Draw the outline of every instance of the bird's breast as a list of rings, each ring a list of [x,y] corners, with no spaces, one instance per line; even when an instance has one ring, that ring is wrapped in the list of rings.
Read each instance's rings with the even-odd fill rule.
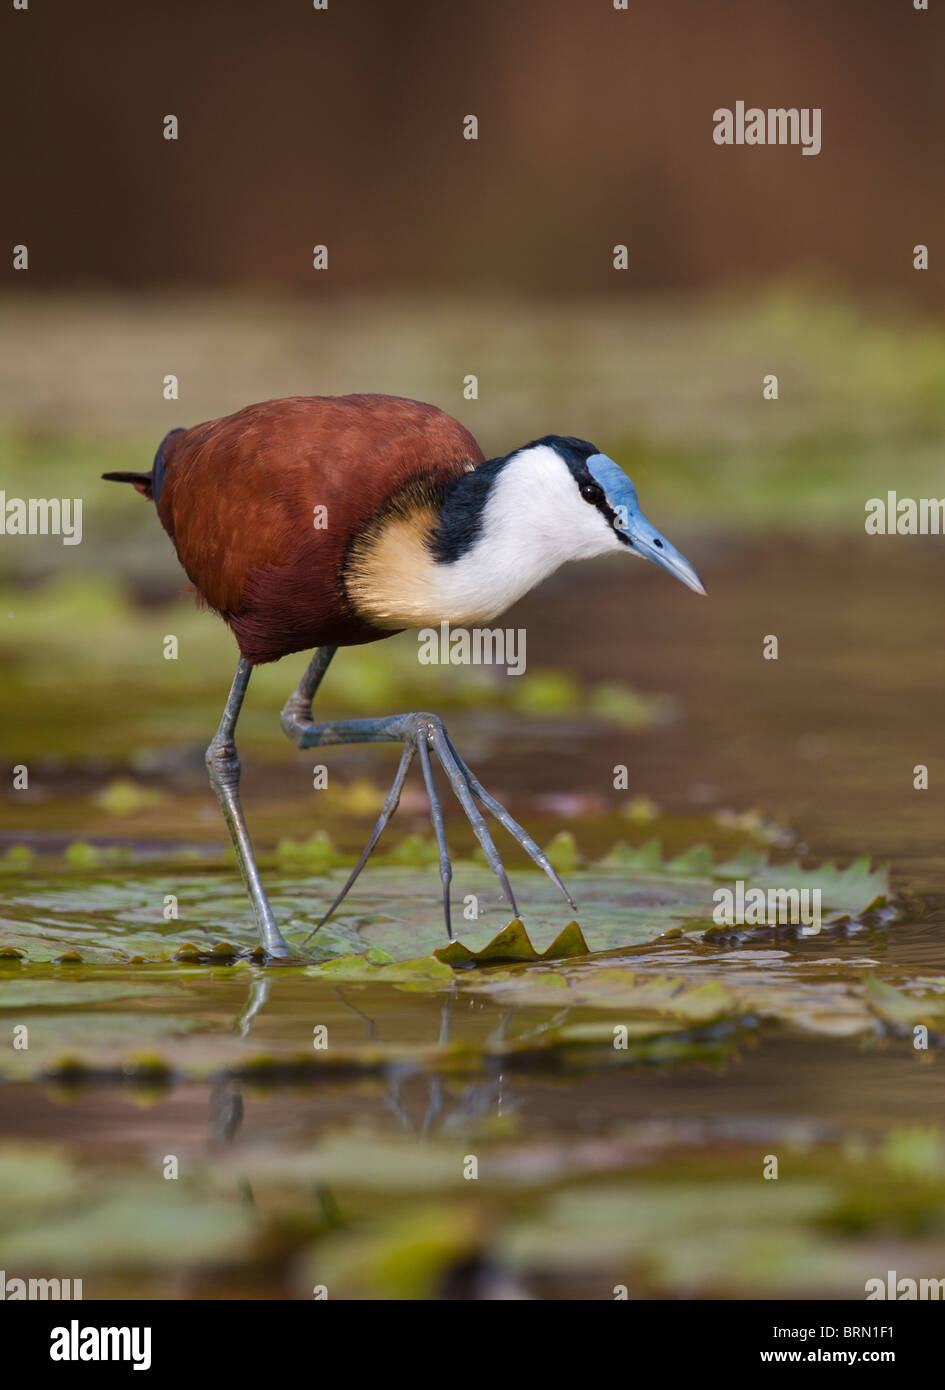
[[[446,621],[456,626],[487,622],[502,613],[531,587],[536,577],[519,563],[514,551],[490,543],[488,534],[456,560],[444,562],[436,560],[430,542],[437,519],[436,509],[428,506],[394,517],[383,526],[372,530],[352,547],[345,573],[345,585],[352,608],[362,620],[378,627],[395,630],[434,626]]]

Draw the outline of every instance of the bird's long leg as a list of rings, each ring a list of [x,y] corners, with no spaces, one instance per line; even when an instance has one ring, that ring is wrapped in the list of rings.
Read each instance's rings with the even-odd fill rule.
[[[270,957],[291,957],[291,950],[280,932],[263,888],[240,802],[238,790],[241,771],[234,738],[235,728],[252,670],[248,661],[240,659],[228,700],[218,729],[206,752],[206,763],[211,785],[220,803],[232,840],[241,875],[251,900],[261,944]]]
[[[415,751],[419,751],[439,853],[444,893],[444,912],[448,937],[452,941],[449,900],[451,868],[446,846],[443,815],[433,779],[429,749],[433,751],[465,813],[515,915],[518,910],[508,877],[483,817],[474,801],[478,799],[549,877],[573,909],[574,903],[544,852],[494,797],[487,793],[456,752],[439,717],[426,713],[414,713],[369,719],[316,722],[312,716],[312,698],[336,649],[323,647],[315,653],[301,682],[282,710],[282,726],[287,736],[301,748],[361,743],[400,742],[405,746],[398,770],[372,834],[343,888],[315,928],[316,932],[337,909],[353,885],[397,807],[406,774]]]

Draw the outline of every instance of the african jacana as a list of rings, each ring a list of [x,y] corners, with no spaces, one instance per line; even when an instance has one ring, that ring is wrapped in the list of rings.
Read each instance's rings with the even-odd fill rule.
[[[549,435],[489,462],[464,426],[432,405],[381,395],[299,397],[253,405],[227,417],[169,433],[158,448],[151,473],[106,473],[103,478],[131,483],[154,502],[184,569],[201,597],[230,625],[242,653],[225,710],[206,757],[211,783],[223,809],[264,948],[273,958],[290,956],[263,889],[238,796],[240,769],[233,735],[253,666],[315,647],[308,669],[282,711],[282,729],[301,748],[357,742],[401,742],[404,752],[378,821],[348,881],[321,921],[327,920],[351,887],[395,810],[414,753],[419,754],[439,855],[447,933],[450,939],[450,863],[429,754],[436,755],[515,913],[512,889],[476,800],[492,813],[575,906],[545,854],[464,765],[439,718],[426,712],[319,724],[312,717],[312,699],[337,648],[380,640],[404,629],[479,624],[496,617],[564,562],[621,550],[653,560],[700,594],[705,592],[694,569],[643,517],[632,482],[615,462],[584,440]]]

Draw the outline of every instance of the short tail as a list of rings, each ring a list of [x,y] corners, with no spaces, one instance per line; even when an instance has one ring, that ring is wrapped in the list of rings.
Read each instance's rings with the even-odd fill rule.
[[[113,481],[131,484],[147,498],[158,501],[163,484],[166,465],[165,448],[171,438],[186,431],[182,428],[177,428],[168,432],[158,447],[152,470],[147,473],[122,471],[105,473],[101,476],[103,480]]]
[[[132,484],[138,491],[148,498],[152,498],[153,494],[152,479],[152,473],[122,472],[109,472],[100,476],[105,480]]]

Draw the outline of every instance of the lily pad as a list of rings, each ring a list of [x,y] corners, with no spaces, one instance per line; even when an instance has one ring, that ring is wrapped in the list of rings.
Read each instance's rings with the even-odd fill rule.
[[[127,981],[94,980],[66,980],[47,976],[42,979],[26,979],[0,980],[0,1010],[15,1010],[45,1006],[57,1009],[74,1005],[85,1006],[113,1000],[152,994],[154,990],[149,986]]]
[[[509,1003],[528,1001],[531,1005],[544,1004],[559,1008],[564,1004],[571,1008],[586,1007],[627,1012],[637,1019],[641,1014],[667,1015],[690,1022],[705,1022],[733,1016],[738,1007],[733,994],[716,980],[690,986],[679,977],[641,975],[629,968],[601,967],[574,971],[567,975],[560,972],[509,972],[504,975],[491,974],[482,986],[494,997]]]
[[[415,867],[371,864],[342,911],[305,946],[328,897],[343,880],[343,866],[316,876],[265,874],[273,906],[303,968],[263,969],[249,909],[236,875],[195,865],[11,877],[0,939],[11,953],[0,964],[0,1015],[27,1024],[30,1046],[0,1051],[0,1073],[10,1078],[60,1074],[211,1076],[226,1070],[263,1079],[343,1068],[372,1072],[391,1063],[477,1073],[503,1057],[516,1066],[542,1065],[556,1053],[570,1064],[622,1065],[726,1056],[759,1019],[835,1036],[876,1034],[882,1024],[858,977],[816,970],[821,955],[787,960],[783,951],[722,949],[702,942],[717,886],[733,873],[760,884],[793,881],[754,848],[719,866],[702,845],[665,863],[653,842],[611,854],[603,864],[575,872],[569,883],[581,905],[580,922],[568,921],[552,883],[527,869],[513,875],[529,920],[508,923],[485,865],[457,863],[455,892],[478,891],[479,917],[461,922],[462,941],[446,946],[435,874]],[[869,905],[886,883],[882,872],[859,863],[844,871],[791,868],[794,885],[821,886],[826,904],[844,911]],[[312,1045],[316,1029],[326,1029],[327,1044]],[[135,1000],[119,1014],[109,1006]]]
[[[363,956],[345,956],[311,968],[307,971],[316,978],[341,981],[364,981],[413,984],[431,982],[441,985],[452,981],[453,975],[448,965],[433,956],[391,963]]]
[[[77,873],[55,877],[10,879],[4,918],[0,918],[0,947],[25,952],[30,960],[55,960],[74,950],[85,960],[172,959],[184,943],[202,958],[225,946],[247,954],[257,946],[250,910],[234,871],[205,873],[183,864],[172,873]],[[657,861],[651,845],[636,852],[613,854],[592,869],[574,871],[568,881],[579,905],[579,931],[568,933],[556,892],[544,876],[526,869],[514,875],[521,903],[528,906],[529,942],[510,937],[508,948],[524,959],[576,949],[582,940],[592,953],[656,940],[669,929],[711,922],[718,883],[745,873],[751,864],[751,886],[821,889],[823,914],[863,912],[887,893],[885,871],[861,860],[841,871],[831,864],[806,870],[795,864],[779,867],[757,857],[715,865],[707,848],[699,845],[667,862]],[[321,959],[381,950],[394,959],[419,958],[444,950],[442,916],[433,875],[415,866],[370,865],[335,919],[316,936],[308,958]],[[345,867],[334,867],[317,876],[266,876],[271,901],[287,937],[301,955],[324,904],[344,882]],[[474,922],[462,921],[462,944],[473,958],[502,949],[492,943],[508,928],[489,873],[482,865],[458,862],[454,867],[455,892],[476,895],[480,914]],[[170,902],[177,916],[165,917]]]
[[[238,1254],[252,1235],[254,1224],[247,1211],[231,1203],[221,1202],[178,1183],[155,1179],[126,1180],[117,1190],[67,1213],[60,1213],[55,1222],[21,1220],[0,1235],[0,1259],[6,1267],[67,1268],[82,1270],[85,1278],[103,1269],[187,1268]]]
[[[871,975],[865,982],[865,992],[868,1005],[879,1019],[895,1031],[910,1032],[917,1025],[924,1025],[930,1029],[945,1030],[945,982],[939,982],[939,992],[925,992],[922,981],[916,982],[916,987],[924,992],[917,994],[908,994],[889,983]]]
[[[520,919],[515,919],[479,951],[471,950],[458,941],[433,953],[438,960],[458,969],[479,965],[512,961],[523,962],[560,959],[588,955],[589,948],[577,922],[572,920],[543,952],[536,952]]]
[[[50,1010],[42,1014],[16,1015],[16,1025],[25,1027],[28,1047],[5,1050],[0,1069],[6,1080],[26,1079],[41,1074],[109,1069],[119,1063],[129,1070],[147,1064],[152,1070],[162,1061],[155,1048],[170,1039],[183,1038],[207,1028],[207,1022],[196,1018],[157,1012],[130,1014],[115,1012],[90,1012],[73,1009],[61,1013]]]

